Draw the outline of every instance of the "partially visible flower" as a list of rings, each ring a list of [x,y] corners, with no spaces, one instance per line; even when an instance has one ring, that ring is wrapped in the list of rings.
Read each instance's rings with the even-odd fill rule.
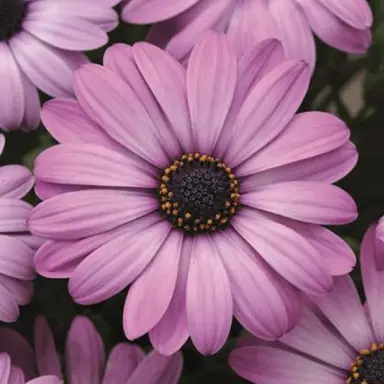
[[[31,380],[26,381],[22,370],[16,366],[12,365],[11,360],[8,354],[4,353],[0,353],[0,376],[1,384],[61,384],[62,382],[58,377],[50,375],[37,377]]]
[[[27,221],[32,209],[31,205],[21,200],[31,189],[34,183],[34,178],[28,169],[19,165],[7,165],[0,167],[0,321],[9,322],[16,321],[19,315],[19,305],[24,305],[30,302],[33,290],[32,281],[35,277],[35,273],[33,264],[33,260],[36,250],[41,244],[41,240],[33,236],[28,232],[27,225]],[[0,156],[3,151],[5,143],[5,138],[0,133]]]
[[[267,38],[276,38],[281,40],[287,57],[304,59],[313,67],[315,63],[315,46],[313,33],[329,45],[343,51],[355,53],[365,52],[371,41],[372,12],[366,0],[205,0],[129,0],[123,9],[122,16],[125,21],[138,24],[158,23],[153,26],[149,36],[149,41],[164,48],[180,61],[185,59],[201,34],[210,29],[226,32],[233,40],[238,53],[242,54],[248,51],[257,43]]]
[[[131,340],[148,333],[155,348],[166,355],[177,351],[190,337],[201,353],[215,354],[227,340],[233,315],[251,332],[269,340],[279,337],[295,325],[300,313],[300,290],[322,295],[331,289],[333,276],[349,272],[355,264],[355,255],[342,240],[320,225],[348,223],[357,217],[356,205],[348,194],[332,184],[350,171],[357,161],[356,149],[349,141],[349,130],[341,120],[329,114],[318,112],[295,114],[306,92],[310,77],[308,66],[300,60],[284,61],[280,43],[275,40],[264,41],[239,61],[226,35],[208,32],[195,47],[186,69],[167,53],[148,43],[138,43],[132,47],[120,44],[108,49],[104,59],[106,66],[86,65],[75,73],[74,84],[77,100],[53,100],[44,106],[42,118],[49,132],[61,143],[41,153],[35,162],[36,191],[45,201],[35,208],[29,219],[31,232],[48,240],[34,257],[37,271],[48,278],[69,278],[69,292],[79,304],[90,304],[106,300],[131,284],[124,308],[123,322],[126,335]]]
[[[375,384],[384,383],[384,227],[384,217],[378,225],[374,224],[368,230],[363,240],[361,254],[362,279],[367,303],[362,304],[352,279],[347,276],[335,278],[335,283],[332,291],[328,296],[310,299],[304,309],[301,321],[297,327],[276,342],[272,343],[261,341],[253,337],[244,338],[230,356],[230,365],[238,374],[254,383],[263,384],[309,384]]]
[[[35,338],[34,342],[35,350],[34,352],[24,338],[14,331],[6,328],[0,329],[0,349],[12,362],[13,369],[29,379],[42,376],[51,378],[53,384],[58,382],[62,383],[65,377],[67,384],[176,384],[181,374],[182,366],[182,358],[180,352],[170,356],[163,356],[154,351],[147,355],[137,346],[126,343],[120,343],[112,349],[107,360],[103,342],[95,327],[89,319],[83,316],[77,316],[72,323],[67,336],[65,348],[65,376],[62,367],[56,349],[52,333],[44,318],[39,317],[35,324]],[[35,379],[37,383],[46,383]],[[8,384],[15,384],[11,380]],[[45,382],[51,384],[51,380]],[[34,379],[30,383],[35,383]]]
[[[72,74],[75,69],[88,61],[85,54],[78,52],[95,49],[104,45],[108,42],[107,32],[115,28],[118,23],[117,13],[111,8],[121,0],[1,0],[0,5],[0,81],[1,85],[0,100],[0,128],[8,131],[17,129],[30,130],[36,128],[39,123],[40,103],[37,88],[51,96],[60,97],[73,97],[72,82]]]

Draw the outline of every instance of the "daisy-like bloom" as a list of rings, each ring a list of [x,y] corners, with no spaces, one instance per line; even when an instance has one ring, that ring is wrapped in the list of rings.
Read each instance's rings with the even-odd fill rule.
[[[149,332],[154,347],[163,354],[174,353],[191,336],[193,342],[203,354],[215,353],[226,341],[234,314],[247,329],[265,339],[275,339],[295,325],[300,312],[300,290],[323,296],[332,288],[332,276],[347,273],[356,264],[353,252],[342,240],[320,225],[345,223],[356,219],[356,206],[348,194],[331,184],[352,170],[357,158],[356,150],[349,140],[349,131],[342,121],[327,113],[311,112],[295,115],[307,89],[310,75],[306,64],[298,60],[284,61],[281,45],[275,40],[265,41],[238,62],[234,51],[226,36],[210,32],[194,47],[187,70],[167,53],[148,43],[138,43],[132,47],[119,44],[107,50],[103,67],[90,64],[75,72],[74,85],[77,100],[54,100],[45,105],[41,116],[49,132],[61,143],[43,152],[36,160],[37,192],[44,201],[31,214],[28,225],[33,233],[48,239],[36,255],[35,266],[42,275],[53,278],[69,278],[69,292],[78,303],[89,304],[106,300],[131,284],[125,304],[123,320],[126,336],[132,340]]]
[[[332,291],[328,296],[309,299],[303,310],[303,315],[298,326],[276,342],[270,343],[251,337],[247,337],[240,341],[240,346],[231,353],[230,365],[240,375],[254,383],[263,384],[279,383],[284,384],[380,384],[384,382],[384,289],[382,284],[384,276],[384,219],[377,225],[371,225],[363,240],[361,252],[362,279],[367,303],[362,304],[357,291],[351,278],[347,276],[337,277]]]
[[[37,88],[50,96],[59,97],[72,97],[73,93],[72,84],[72,75],[74,70],[88,61],[85,55],[79,51],[93,50],[104,45],[108,42],[107,32],[115,28],[118,23],[118,16],[112,7],[121,0],[100,0],[96,1],[80,0],[0,0],[0,78],[1,88],[0,101],[0,128],[7,130],[14,130],[20,127],[24,130],[31,130],[38,126],[40,119],[40,103]]]
[[[154,351],[147,355],[137,346],[126,343],[120,343],[112,349],[107,360],[103,342],[95,327],[89,319],[83,316],[77,316],[72,323],[67,336],[65,348],[66,383],[72,384],[176,384],[181,374],[182,366],[182,358],[180,352],[170,356],[162,356]],[[0,366],[6,361],[8,367],[12,364],[11,372],[29,380],[39,377],[27,383],[51,384],[63,383],[64,377],[52,332],[44,318],[39,317],[35,324],[34,340],[35,352],[23,337],[13,330],[4,328],[0,329]],[[9,384],[24,383],[20,378],[20,382],[9,380]]]
[[[315,34],[326,43],[340,50],[353,53],[364,53],[371,41],[372,12],[366,0],[345,0],[341,2],[337,0],[177,0],[127,0],[121,15],[125,21],[138,24],[155,24],[150,32],[149,41],[167,49],[172,55],[180,60],[185,60],[199,36],[208,29],[212,29],[227,33],[233,39],[235,48],[240,55],[252,48],[255,44],[267,38],[277,38],[281,40],[288,58],[300,58],[306,60],[313,67],[315,63],[315,44],[313,34]]]
[[[33,290],[32,281],[35,275],[33,260],[36,249],[42,244],[41,240],[33,236],[28,232],[27,225],[27,219],[30,214],[32,209],[31,205],[21,200],[31,189],[34,183],[34,178],[28,169],[19,165],[7,165],[0,167],[0,321],[8,322],[12,322],[16,321],[19,315],[19,305],[24,305],[30,302]],[[4,136],[0,134],[0,156],[3,151],[5,142]]]

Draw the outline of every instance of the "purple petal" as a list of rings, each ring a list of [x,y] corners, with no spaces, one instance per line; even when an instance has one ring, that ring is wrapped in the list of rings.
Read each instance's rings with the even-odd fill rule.
[[[125,384],[177,384],[181,375],[182,365],[182,358],[180,353],[170,356],[163,356],[154,351],[153,351],[140,363],[129,379]]]
[[[148,194],[137,192],[117,190],[84,190],[86,191],[73,192],[60,195],[44,201],[33,210],[28,223],[30,231],[34,234],[48,239],[63,240],[74,240],[98,234],[112,229],[141,217],[152,211],[156,210],[158,203],[154,197]]]
[[[232,143],[229,147],[225,159],[226,163],[234,167],[251,156],[276,137],[287,125],[300,105],[307,89],[310,76],[308,66],[303,62],[296,60],[291,60],[283,63],[272,70],[252,89],[245,101],[238,115],[234,128],[235,135]]]
[[[186,306],[187,312],[188,326],[193,343],[200,352],[205,355],[214,354],[220,350],[228,337],[232,321],[233,309],[233,302],[229,279],[226,271],[212,240],[209,236],[196,236],[192,250],[190,265],[188,274]]]
[[[67,336],[65,353],[67,366],[67,375],[71,384],[98,383],[101,382],[105,361],[105,354],[103,342],[95,327],[89,319],[83,316],[77,316],[73,321]]]
[[[178,276],[172,299],[163,317],[149,333],[151,343],[158,352],[164,355],[171,355],[178,351],[188,339],[189,335],[186,312],[186,289],[193,239],[185,236],[180,258]]]
[[[140,337],[152,329],[160,320],[166,311],[171,301],[175,288],[178,272],[179,262],[183,241],[183,234],[177,230],[172,230],[155,256],[152,262],[131,286],[128,293],[124,308],[123,323],[125,334],[130,340]]]
[[[245,328],[256,336],[266,340],[276,340],[298,323],[301,307],[301,298],[297,291],[281,277],[272,271],[246,242],[233,230],[227,229],[225,233],[212,237],[219,251],[230,280],[234,304],[234,312],[236,317]]]
[[[215,32],[208,33],[197,43],[192,51],[187,70],[187,86],[188,102],[191,119],[192,131],[197,150],[201,153],[206,154],[211,154],[220,135],[225,120],[232,102],[235,90],[237,75],[237,62],[235,54],[226,37]],[[207,66],[207,62],[212,63]]]
[[[34,183],[34,178],[30,170],[25,167],[18,165],[9,165],[0,167],[0,196],[6,198],[12,198],[19,199],[25,196],[31,189]]]
[[[105,369],[105,373],[101,384],[125,384],[128,382],[129,378],[133,372],[144,358],[144,353],[139,347],[134,345],[130,345],[126,343],[120,343],[113,348],[108,359]]]
[[[338,187],[320,182],[296,181],[277,183],[263,186],[248,193],[240,195],[242,204],[265,211],[291,218],[297,220],[310,223],[336,225],[345,224],[354,221],[357,217],[357,207],[351,196]]]
[[[62,377],[61,367],[58,355],[56,351],[56,347],[52,332],[49,326],[44,318],[41,316],[36,319],[35,323],[34,334],[34,344],[36,356],[36,361],[38,369],[40,375],[51,375],[59,377]]]
[[[278,223],[274,218],[259,211],[244,208],[244,209],[233,218],[232,224],[244,239],[248,241],[270,266],[293,285],[302,290],[317,295],[324,295],[330,291],[332,284],[332,279],[323,262],[318,251],[312,246],[308,240],[294,230],[287,226]]]
[[[155,256],[171,229],[167,222],[162,221],[137,233],[128,231],[122,235],[111,241],[98,249],[90,255],[76,268],[71,277],[69,283],[69,291],[77,303],[84,304],[88,304],[100,302],[114,295],[122,290],[139,276]]]
[[[314,301],[328,319],[336,328],[340,333],[356,351],[360,351],[375,342],[373,334],[357,291],[352,280],[347,276],[334,278],[334,284],[332,290],[327,296],[314,298]]]

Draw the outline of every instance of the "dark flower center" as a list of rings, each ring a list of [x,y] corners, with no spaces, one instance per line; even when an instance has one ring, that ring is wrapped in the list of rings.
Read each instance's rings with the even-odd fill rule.
[[[26,14],[27,6],[27,2],[24,0],[0,0],[0,41],[7,41],[21,30],[21,26],[24,18]]]
[[[353,364],[352,364],[350,376],[347,379],[346,384],[384,384],[384,344],[373,344],[370,349],[363,350],[359,356]]]
[[[174,226],[191,233],[210,232],[226,225],[235,213],[239,203],[238,182],[231,170],[223,162],[211,156],[196,154],[185,154],[179,159],[173,162],[164,172],[159,190],[161,205],[161,209]]]

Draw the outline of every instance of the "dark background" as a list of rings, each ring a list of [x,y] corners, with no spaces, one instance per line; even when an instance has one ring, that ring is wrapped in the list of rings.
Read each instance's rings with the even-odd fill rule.
[[[331,110],[347,122],[352,132],[352,139],[358,148],[360,156],[359,162],[353,172],[341,182],[340,186],[350,193],[357,202],[360,214],[358,220],[352,224],[337,228],[337,232],[347,240],[358,255],[362,236],[369,225],[380,218],[384,213],[384,20],[384,4],[379,5],[382,0],[372,0],[371,4],[375,17],[373,45],[366,55],[351,58],[318,42],[318,63],[309,92],[302,106],[302,110]],[[46,317],[54,332],[59,351],[62,355],[67,330],[75,314],[85,314],[91,318],[100,332],[108,349],[124,339],[121,321],[126,291],[103,303],[87,307],[75,305],[67,293],[67,281],[59,280],[48,280],[40,277],[36,279],[34,301],[29,305],[21,308],[20,320],[12,326],[22,333],[33,344],[33,324],[36,316],[42,314]],[[241,327],[235,323],[228,341],[224,349],[214,356],[202,358],[190,343],[186,344],[183,349],[185,363],[181,384],[246,383],[233,373],[227,365],[227,355],[235,344],[235,339],[241,332]],[[52,140],[41,126],[36,132],[7,134],[7,144],[1,160],[2,164],[16,163],[25,165],[32,168],[34,159],[43,149],[53,144]],[[130,44],[143,39],[148,28],[133,26],[121,23],[119,27],[111,33],[111,42],[124,42]],[[100,62],[104,49],[89,53],[92,62]],[[353,277],[361,292],[360,273],[358,267],[353,273]],[[151,349],[148,340],[145,336],[137,342],[146,349]],[[32,193],[27,199],[33,203],[37,203],[37,199]],[[362,108],[356,110],[356,104],[362,98]],[[46,96],[42,95],[42,100],[48,100]]]

